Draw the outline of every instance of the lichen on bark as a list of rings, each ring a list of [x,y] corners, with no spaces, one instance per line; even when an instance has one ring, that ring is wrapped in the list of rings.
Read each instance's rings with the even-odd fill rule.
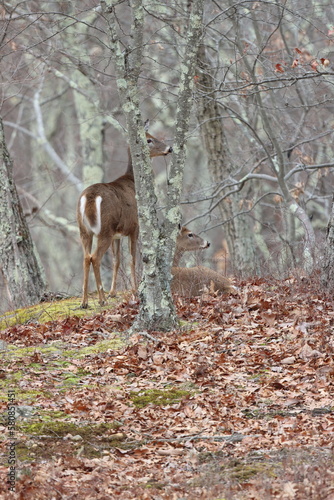
[[[36,256],[28,225],[24,216],[13,178],[13,165],[6,145],[3,125],[0,117],[0,235],[0,270],[5,282],[8,299],[8,308],[18,308],[34,304],[39,301],[45,289],[45,284],[43,274]]]
[[[178,208],[182,187],[185,152],[184,147],[192,103],[192,91],[196,57],[201,33],[201,22],[203,11],[203,0],[193,0],[189,23],[185,54],[182,64],[177,105],[175,146],[168,181],[168,205],[165,210],[163,222],[159,223],[153,173],[141,117],[139,101],[138,80],[140,74],[144,47],[143,37],[145,17],[142,0],[133,0],[130,5],[132,16],[131,43],[122,51],[116,28],[117,24],[114,8],[109,8],[111,2],[101,1],[102,11],[109,27],[111,50],[114,58],[118,90],[123,111],[125,115],[131,153],[133,162],[142,250],[142,262],[143,266],[142,281],[139,288],[140,309],[132,331],[149,330],[170,331],[176,328],[178,324],[170,288],[172,259],[177,233],[177,224],[180,219]]]

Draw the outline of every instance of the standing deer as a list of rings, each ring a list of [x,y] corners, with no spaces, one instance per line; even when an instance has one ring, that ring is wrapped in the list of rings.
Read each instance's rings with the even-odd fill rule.
[[[90,264],[92,264],[98,292],[100,305],[105,304],[105,295],[103,290],[100,272],[101,259],[111,245],[114,265],[110,296],[114,296],[116,292],[116,282],[120,261],[120,236],[127,236],[129,240],[129,246],[131,257],[131,281],[133,289],[137,288],[135,269],[136,261],[136,249],[139,231],[132,158],[128,149],[128,166],[124,175],[109,183],[97,183],[86,188],[79,197],[77,208],[77,219],[84,253],[83,266],[84,273],[83,292],[81,307],[88,308],[88,281]],[[159,156],[165,156],[172,152],[172,148],[154,137],[147,132],[148,121],[145,125],[146,136],[151,158]],[[95,251],[91,253],[94,235],[98,239]]]
[[[173,293],[188,297],[192,297],[202,295],[205,291],[212,292],[228,293],[232,292],[234,288],[228,279],[220,274],[209,268],[202,266],[198,266],[189,268],[177,266],[184,252],[200,249],[204,249],[210,246],[210,243],[193,233],[183,226],[178,234],[176,242],[176,249],[174,257],[173,264],[171,271],[172,275],[171,289]]]

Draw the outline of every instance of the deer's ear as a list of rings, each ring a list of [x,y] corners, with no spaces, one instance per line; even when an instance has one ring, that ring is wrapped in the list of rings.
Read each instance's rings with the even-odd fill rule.
[[[181,224],[179,222],[178,227],[178,229],[181,230]]]
[[[147,119],[144,124],[144,129],[147,133],[150,124],[149,119]]]

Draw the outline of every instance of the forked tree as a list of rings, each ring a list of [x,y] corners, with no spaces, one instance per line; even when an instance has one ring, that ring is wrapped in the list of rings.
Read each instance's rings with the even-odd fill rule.
[[[142,251],[143,277],[139,288],[140,308],[131,332],[145,330],[172,331],[178,324],[170,287],[172,262],[180,217],[179,206],[182,187],[185,153],[186,134],[189,126],[197,53],[202,32],[203,0],[195,0],[188,4],[190,8],[183,60],[181,65],[179,91],[177,102],[176,121],[172,160],[167,181],[167,205],[162,223],[160,222],[157,211],[157,200],[154,189],[154,178],[141,117],[138,83],[142,68],[142,63],[145,43],[143,38],[145,19],[145,11],[141,0],[131,2],[130,12],[132,16],[131,35],[127,37],[123,35],[127,28],[118,25],[120,19],[116,12],[116,6],[109,0],[101,0],[102,12],[109,29],[110,39],[110,50],[114,57],[117,86],[123,110],[126,120],[131,152],[134,163],[134,176],[136,188]]]

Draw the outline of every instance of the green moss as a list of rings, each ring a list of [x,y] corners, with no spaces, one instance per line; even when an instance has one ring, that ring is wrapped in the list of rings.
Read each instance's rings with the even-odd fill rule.
[[[34,403],[38,399],[42,397],[45,398],[49,398],[53,396],[49,391],[41,390],[37,390],[31,389],[27,390],[19,389],[16,386],[15,397],[16,402],[24,402],[24,404],[30,403]],[[7,401],[8,397],[6,391],[4,391],[4,395],[0,395],[0,400]],[[13,382],[8,381],[7,387],[13,387]]]
[[[25,391],[21,391],[17,392],[17,399],[24,400],[25,402],[29,401],[33,402],[37,400],[37,399],[41,397],[46,398],[50,398],[53,396],[50,392],[42,390],[23,390]]]
[[[264,477],[272,479],[277,477],[280,473],[282,466],[282,462],[275,459],[272,461],[264,456],[257,455],[253,457],[249,455],[244,459],[228,459],[225,452],[221,451],[215,452],[206,452],[198,454],[198,462],[203,465],[202,469],[211,473],[214,471],[214,476],[219,479],[220,483],[224,482],[229,483],[237,483],[242,484],[247,482],[256,476]],[[203,480],[207,481],[203,475],[202,478],[196,478],[193,485],[199,485]],[[260,477],[257,481],[261,482]]]
[[[62,420],[55,420],[57,414],[62,412],[49,412],[48,418],[53,417],[52,421],[47,420],[45,415],[41,416],[45,421],[38,421],[27,423],[17,423],[17,433],[20,433],[25,440],[18,441],[17,454],[18,460],[25,462],[33,460],[50,460],[60,456],[71,457],[75,456],[77,457],[81,456],[89,458],[102,457],[104,452],[113,448],[130,449],[140,446],[140,443],[131,443],[127,442],[126,437],[123,433],[116,432],[120,425],[118,422],[110,423],[104,423],[98,424],[82,425]],[[70,436],[79,436],[82,438],[77,440],[72,440]]]
[[[28,347],[20,348],[14,345],[9,345],[7,350],[2,353],[2,359],[17,359],[29,356],[33,356],[36,353],[41,354],[42,357],[57,353],[61,353],[59,346],[51,345],[41,345],[37,347],[36,346],[32,347]]]
[[[125,437],[119,434],[117,438],[109,442],[105,438],[97,439],[95,436],[90,442],[87,440],[73,441],[58,437],[45,439],[42,437],[36,440],[32,437],[25,443],[18,443],[16,450],[16,454],[17,458],[20,463],[20,473],[24,468],[24,463],[33,461],[46,460],[51,461],[60,457],[66,457],[66,460],[73,460],[73,457],[80,458],[78,457],[93,458],[100,458],[105,455],[105,451],[109,452],[112,448],[125,449],[131,449],[135,446],[124,443]],[[137,443],[135,448],[139,447]]]
[[[56,301],[44,302],[29,307],[7,312],[0,316],[0,330],[4,329],[11,326],[31,322],[35,322],[44,323],[50,321],[62,319],[72,316],[85,317],[89,317],[106,309],[106,306],[101,307],[98,303],[96,293],[89,298],[90,308],[88,309],[80,309],[81,298],[77,297]],[[126,296],[126,292],[124,293],[120,293],[116,298],[110,299],[110,304],[114,305],[120,302]]]
[[[46,421],[42,422],[24,423],[16,425],[18,429],[25,434],[39,436],[41,435],[46,436],[63,437],[68,434],[75,435],[80,435],[81,437],[90,439],[95,437],[98,435],[102,435],[118,428],[120,424],[112,423],[106,423],[86,425],[80,425],[75,423],[55,420],[51,422]]]
[[[130,393],[130,399],[137,408],[143,408],[150,404],[165,406],[166,405],[171,405],[176,403],[188,396],[191,395],[191,392],[184,390],[177,389],[159,390],[152,389],[146,391],[134,392],[134,391]]]
[[[224,466],[222,469],[227,471],[230,479],[235,480],[239,482],[244,482],[259,474],[264,474],[271,477],[276,477],[275,471],[273,466],[269,464],[265,463],[260,463],[256,464],[252,463],[250,464],[244,463],[240,463],[231,468],[229,467],[225,468]]]
[[[19,442],[17,444],[16,442],[15,450],[16,456],[18,460],[23,461],[31,460],[32,457],[31,452],[32,451],[26,444]]]
[[[64,350],[62,353],[63,357],[70,358],[76,359],[84,357],[88,355],[92,355],[105,352],[109,350],[119,349],[123,344],[123,340],[116,338],[112,340],[105,340],[98,342],[93,345],[82,348],[80,350],[76,349]]]
[[[54,364],[57,369],[62,369],[67,368],[72,365],[70,361],[60,359],[55,361]]]
[[[24,376],[22,371],[18,369],[18,371],[7,372],[6,378],[0,380],[0,401],[6,401],[8,400],[7,389],[15,387],[16,388],[18,383],[23,377]],[[16,392],[16,399],[18,399],[18,392]]]
[[[72,376],[74,375],[68,376],[70,375],[65,375],[65,380],[63,383],[64,386],[69,387],[77,385],[81,381],[80,377]]]
[[[50,367],[50,363],[56,367],[63,368],[71,364],[68,358],[75,359],[79,359],[89,355],[101,353],[120,348],[124,343],[123,339],[116,338],[111,340],[103,340],[94,344],[95,345],[74,349],[65,349],[66,345],[58,342],[52,345],[33,347],[18,348],[14,345],[10,346],[7,351],[2,354],[3,362],[17,360],[21,358],[33,357],[37,353],[41,355],[43,359]],[[28,367],[36,367],[36,369],[44,369],[43,364],[32,362]],[[16,379],[17,381],[23,376],[18,374],[22,372],[17,372]]]
[[[270,370],[264,369],[263,370],[259,370],[259,371],[253,374],[248,377],[251,381],[252,380],[259,382],[262,382],[263,380],[264,384],[267,378],[272,376]]]
[[[166,483],[163,483],[152,480],[147,483],[146,483],[145,487],[146,489],[150,489],[154,488],[160,490],[164,490],[166,487]]]
[[[20,370],[18,370],[11,374],[11,380],[15,382],[17,382],[21,380],[23,376],[23,372]]]
[[[53,421],[62,419],[66,419],[70,418],[70,416],[64,412],[60,411],[41,410],[37,413],[39,413],[39,417],[45,422]]]
[[[200,324],[196,321],[180,320],[179,319],[180,329],[183,332],[195,329]]]

